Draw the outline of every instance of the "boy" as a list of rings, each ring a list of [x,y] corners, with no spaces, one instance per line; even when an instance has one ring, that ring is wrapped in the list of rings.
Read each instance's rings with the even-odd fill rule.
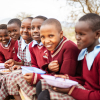
[[[15,18],[13,19],[12,19],[8,22],[7,27],[8,32],[10,36],[14,41],[15,39],[15,41],[20,39],[20,33],[21,21],[19,19]]]
[[[0,43],[1,41],[0,46],[0,63],[3,63],[9,59],[13,59],[15,52],[15,48],[14,47],[15,41],[11,39],[8,33],[7,29],[7,25],[5,24],[1,24],[0,27]]]
[[[77,85],[79,86],[73,86],[69,88],[65,89],[54,87],[53,88],[54,91],[57,91],[52,93],[55,93],[52,95],[56,95],[56,100],[62,99],[60,100],[68,100],[68,94],[70,97],[69,99],[83,100],[100,100],[100,45],[98,40],[100,35],[100,16],[96,14],[92,13],[89,13],[80,18],[75,27],[75,32],[76,32],[75,36],[77,41],[77,45],[80,50],[82,49],[78,57],[78,60],[82,60],[83,62],[83,64],[82,77],[72,77],[69,75],[68,75],[70,80],[71,79],[78,81],[79,83],[83,84],[83,86]],[[50,95],[49,94],[47,90],[43,91],[46,92],[47,94],[46,96],[42,94],[44,93],[42,92],[40,95],[38,100],[42,97],[41,100],[45,100],[43,99],[46,97],[49,97],[45,99],[46,100],[54,100],[54,97]],[[58,99],[58,95],[60,94],[59,99]],[[61,76],[59,75],[61,78],[62,76],[61,74]],[[82,82],[80,80],[81,78]],[[59,92],[61,93],[56,93]]]

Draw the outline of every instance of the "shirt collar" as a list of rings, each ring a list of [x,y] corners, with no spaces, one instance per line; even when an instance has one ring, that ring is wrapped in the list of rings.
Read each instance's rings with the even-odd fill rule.
[[[5,45],[2,46],[7,47],[8,47],[9,43],[10,45],[11,38],[10,38],[8,43]]]
[[[42,46],[43,45],[41,41],[38,45],[38,42],[34,40],[33,39],[32,47],[34,47],[36,45]]]
[[[86,58],[88,70],[90,70],[94,61],[95,57],[97,56],[100,51],[100,44],[96,46],[95,46],[93,51],[89,52],[88,54],[87,49],[88,48],[82,49],[82,50],[79,55],[78,57],[78,61],[81,60],[83,60],[85,55],[86,55]]]
[[[29,45],[30,44],[26,44],[24,39],[22,37],[22,43],[21,47],[22,51],[26,48],[25,47]]]

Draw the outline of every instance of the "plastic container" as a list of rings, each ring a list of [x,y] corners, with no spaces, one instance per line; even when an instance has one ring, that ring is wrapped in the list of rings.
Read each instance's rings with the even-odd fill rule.
[[[46,72],[38,68],[34,67],[29,67],[21,66],[22,70],[22,73],[23,75],[27,73],[34,73],[32,72],[40,74],[45,74]]]

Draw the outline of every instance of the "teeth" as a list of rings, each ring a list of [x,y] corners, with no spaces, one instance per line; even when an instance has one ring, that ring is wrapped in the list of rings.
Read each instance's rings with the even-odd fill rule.
[[[51,45],[47,45],[46,47],[51,47]]]
[[[5,42],[7,41],[2,41]]]
[[[36,37],[40,37],[38,36],[33,36]]]

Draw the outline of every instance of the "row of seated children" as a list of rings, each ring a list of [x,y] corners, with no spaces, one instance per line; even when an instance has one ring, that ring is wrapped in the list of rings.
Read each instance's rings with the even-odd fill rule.
[[[16,41],[12,48],[15,48],[10,50],[9,49],[9,48],[6,49],[4,53],[9,51],[11,52],[9,56],[8,55],[9,53],[3,56],[5,57],[7,56],[10,57],[4,61],[8,60],[9,61],[8,59],[10,59],[10,61],[13,61],[13,66],[14,64],[23,65],[31,65],[31,61],[29,58],[27,62],[27,59],[26,55],[27,53],[25,52],[28,52],[28,56],[30,56],[29,50],[27,48],[27,51],[25,46],[33,40],[31,36],[31,22],[33,18],[31,17],[29,17],[25,19],[26,26],[23,25],[23,27],[25,27],[26,30],[23,30],[23,28],[20,29],[20,27],[17,27],[19,26],[19,23],[16,22],[19,22],[14,20],[16,19],[12,19],[12,24],[13,24],[16,24],[17,26],[13,27],[13,25],[12,26],[12,31],[14,28],[14,33],[15,31],[16,30],[18,29],[16,28],[19,28],[21,34],[22,39],[21,39],[18,41],[14,40]],[[1,38],[1,46],[4,42],[6,45],[8,42],[8,37],[9,39],[10,40],[10,37],[9,36],[13,35],[11,33],[10,27],[8,30],[9,23],[6,28],[5,26],[5,29],[3,28],[1,28],[1,34],[0,32]],[[1,83],[0,98],[1,100],[5,100],[3,99],[8,95],[7,91],[8,91],[6,86],[4,89],[5,84],[6,85],[5,81],[7,77],[8,79],[7,75],[2,75],[2,77],[0,77],[0,80],[2,84]],[[5,62],[5,66],[6,68],[10,66],[10,64]],[[17,37],[16,33],[15,33],[14,34],[14,38]],[[5,31],[5,33],[2,33],[2,30],[6,30]],[[27,36],[26,38],[24,33],[28,33],[25,35]],[[8,44],[8,47],[10,47],[10,44]],[[3,38],[5,40],[3,43]],[[21,36],[19,34],[19,37],[17,39]],[[11,56],[14,56],[11,58],[10,56]],[[11,40],[14,41],[12,38]],[[13,50],[15,51],[12,52],[12,50]],[[23,47],[24,45],[24,49]],[[2,35],[3,34],[5,35]],[[13,53],[15,54],[12,54]]]
[[[50,86],[44,81],[46,80],[43,80],[37,84],[37,88],[36,86],[38,96],[38,100],[76,100],[100,100],[100,44],[98,40],[100,35],[100,16],[96,14],[92,13],[90,13],[81,17],[77,23],[76,22],[75,30],[76,34],[75,35],[77,42],[77,46],[81,51],[78,57],[78,60],[82,60],[82,66],[83,64],[82,71],[82,76],[80,77],[74,77],[67,74],[67,78],[66,75],[55,75],[55,77],[58,77],[65,78],[77,81],[79,84],[75,86],[73,86],[69,88],[63,88],[53,87],[53,85],[51,90]],[[43,33],[43,30],[45,23],[41,26],[40,32],[42,36]]]
[[[29,48],[31,56],[31,65],[37,67],[46,71],[46,73],[51,75],[58,74],[67,74],[71,76],[75,76],[77,73],[78,64],[77,59],[79,52],[80,52],[77,47],[74,43],[63,36],[63,33],[60,22],[58,20],[51,18],[52,19],[47,19],[44,23],[44,19],[40,17],[36,17],[36,18],[30,20],[29,18],[24,19],[21,24],[20,35],[21,33],[22,39],[24,42],[28,44],[29,42]],[[19,95],[18,96],[18,92],[17,83],[21,89],[31,98],[32,98],[33,94],[35,97],[36,91],[36,87],[33,85],[36,85],[41,78],[41,76],[40,74],[32,73],[27,73],[27,74],[23,76],[22,74],[18,73],[16,74],[12,73],[8,75],[6,75],[6,86],[9,95],[14,95],[14,96],[16,100],[20,100],[21,99]],[[7,61],[6,60],[5,65],[6,67],[10,67],[14,64],[13,69],[16,68],[20,68],[20,66],[15,65],[15,61],[11,59]],[[40,29],[42,23],[42,29],[43,29],[40,33]],[[33,37],[34,40],[32,41],[30,37]],[[19,56],[20,55],[17,55],[19,58],[21,60]],[[18,42],[16,42],[18,46]],[[31,84],[27,84],[27,82],[29,83]],[[19,49],[15,50],[18,51],[18,50]],[[41,42],[42,39],[42,44]],[[41,36],[41,40],[40,38]],[[2,92],[1,90],[0,92]]]
[[[16,19],[11,19],[6,26],[6,24],[1,24],[0,27],[0,43],[1,41],[0,46],[0,63],[3,63],[8,60],[13,58],[15,51],[14,45],[16,40],[20,38],[20,31],[21,21],[19,19],[15,18]]]

